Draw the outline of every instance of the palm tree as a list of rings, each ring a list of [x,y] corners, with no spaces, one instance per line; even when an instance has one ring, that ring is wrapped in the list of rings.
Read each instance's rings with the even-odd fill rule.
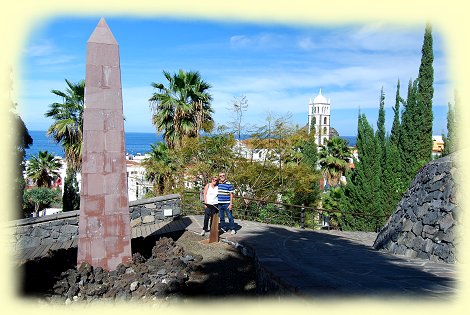
[[[46,112],[45,116],[53,118],[54,122],[48,129],[47,134],[53,136],[54,140],[63,147],[67,164],[67,168],[66,177],[64,182],[63,211],[69,211],[78,209],[79,205],[79,198],[78,185],[76,179],[76,173],[80,171],[82,160],[83,124],[85,82],[83,79],[77,83],[73,83],[66,79],[65,80],[68,86],[65,92],[57,90],[50,91],[56,95],[62,97],[62,103],[57,102],[50,105],[50,110]]]
[[[81,169],[81,164],[83,133],[83,121],[84,99],[85,81],[82,80],[77,83],[73,83],[65,79],[68,87],[65,92],[57,90],[50,91],[56,95],[62,97],[62,103],[54,103],[50,105],[50,110],[46,112],[45,116],[53,118],[54,122],[47,131],[47,135],[52,135],[55,141],[63,147],[65,154],[65,159],[67,163],[67,167],[77,172]]]
[[[153,182],[155,194],[162,194],[169,191],[173,183],[172,179],[172,175],[176,172],[176,167],[172,158],[171,158],[169,149],[166,144],[160,142],[154,145],[153,143],[151,146],[151,150],[149,153],[149,157],[142,162],[142,165],[145,166],[147,179]]]
[[[344,173],[348,167],[348,162],[350,158],[351,154],[346,140],[339,137],[334,137],[329,140],[319,153],[319,164],[323,170],[329,184],[334,187],[338,184],[341,177]]]
[[[47,151],[39,151],[37,156],[33,156],[28,162],[26,168],[26,173],[27,177],[31,179],[39,187],[45,187],[50,188],[54,180],[59,177],[59,171],[62,165],[62,163],[59,158],[55,157]]]
[[[154,113],[152,119],[153,124],[156,126],[158,132],[162,132],[168,148],[172,149],[180,146],[181,142],[184,137],[197,137],[201,130],[209,132],[214,128],[214,123],[211,115],[213,111],[210,105],[212,97],[208,91],[211,87],[207,82],[203,81],[198,71],[192,71],[186,72],[180,69],[179,72],[172,75],[166,71],[162,71],[168,83],[168,87],[161,83],[152,83],[152,85],[157,91],[149,99],[151,107]]]

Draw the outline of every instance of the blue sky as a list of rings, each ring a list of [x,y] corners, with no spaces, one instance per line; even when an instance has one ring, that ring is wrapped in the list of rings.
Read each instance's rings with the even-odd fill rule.
[[[380,91],[383,86],[386,97],[386,123],[389,131],[392,122],[397,80],[401,80],[401,95],[405,97],[409,78],[417,78],[425,25],[408,25],[373,23],[338,25],[309,25],[227,22],[205,19],[104,17],[120,46],[122,88],[124,105],[125,125],[126,132],[154,132],[148,100],[153,93],[152,82],[166,83],[161,71],[197,70],[212,87],[214,118],[217,124],[227,124],[232,120],[229,108],[233,98],[244,94],[248,100],[248,108],[244,115],[244,124],[263,125],[268,112],[277,117],[286,117],[289,113],[293,124],[306,125],[309,98],[315,98],[321,87],[323,95],[331,100],[331,125],[343,136],[356,135],[358,110],[365,113],[369,121],[375,127],[378,111]],[[67,17],[46,20],[32,26],[21,53],[21,62],[19,107],[21,115],[29,130],[46,130],[52,121],[44,117],[49,105],[60,100],[49,91],[53,89],[66,90],[65,78],[75,82],[85,78],[86,43],[101,17]],[[434,48],[434,134],[446,133],[447,103],[453,101],[453,87],[449,77],[444,39],[435,28],[433,32]]]

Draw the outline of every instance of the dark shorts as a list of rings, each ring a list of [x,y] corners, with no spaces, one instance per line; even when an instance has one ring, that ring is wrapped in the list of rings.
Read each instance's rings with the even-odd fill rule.
[[[214,215],[214,214],[218,213],[217,205],[215,205],[205,204],[205,208],[204,210],[205,214],[209,215],[210,216]]]

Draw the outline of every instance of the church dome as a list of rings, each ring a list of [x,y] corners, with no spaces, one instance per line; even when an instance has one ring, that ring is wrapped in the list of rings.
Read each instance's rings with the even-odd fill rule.
[[[313,103],[316,104],[328,104],[328,102],[326,98],[321,94],[321,90],[320,88],[319,94],[314,98]]]

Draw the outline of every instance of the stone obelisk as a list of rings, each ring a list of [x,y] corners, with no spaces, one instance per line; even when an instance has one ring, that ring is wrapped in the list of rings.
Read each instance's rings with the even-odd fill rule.
[[[107,270],[114,270],[121,263],[129,263],[132,257],[125,153],[123,107],[120,66],[119,47],[104,18],[101,19],[87,42],[85,93],[85,107],[83,117],[82,177],[79,224],[79,233],[77,263],[87,262],[94,267],[101,267]]]

